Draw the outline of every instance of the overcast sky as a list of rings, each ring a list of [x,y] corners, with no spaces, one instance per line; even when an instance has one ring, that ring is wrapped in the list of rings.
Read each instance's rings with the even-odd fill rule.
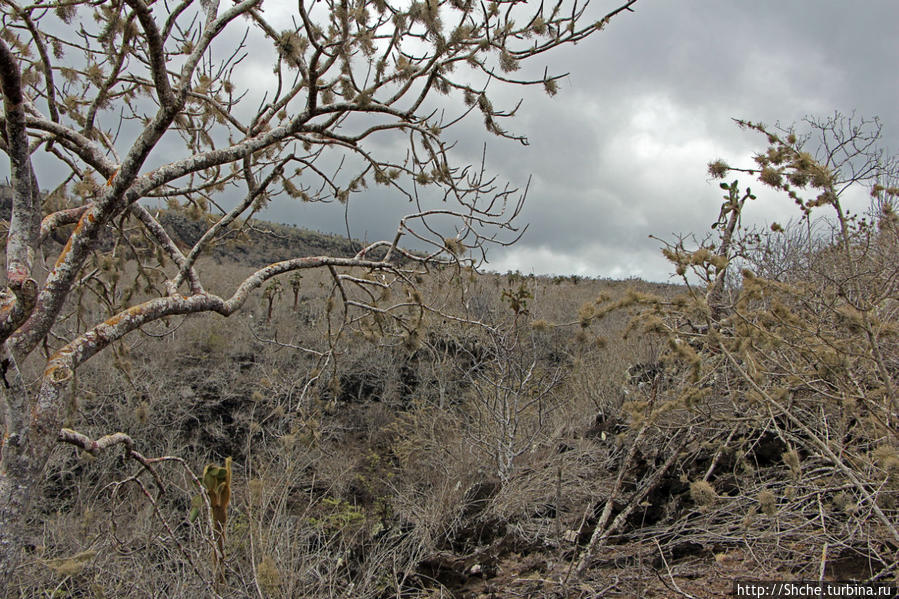
[[[807,115],[827,116],[835,111],[882,117],[886,149],[899,149],[899,79],[895,73],[899,56],[899,2],[884,0],[851,3],[844,0],[639,0],[633,13],[623,14],[586,42],[536,58],[531,66],[535,72],[570,73],[552,99],[536,88],[490,89],[495,106],[511,108],[520,97],[524,101],[515,120],[502,125],[530,139],[527,147],[485,133],[479,114],[448,133],[465,159],[477,159],[486,140],[490,171],[518,186],[532,178],[522,223],[530,223],[525,237],[512,248],[496,248],[489,253],[489,269],[621,278],[631,276],[665,281],[671,271],[650,234],[669,239],[681,233],[704,233],[718,215],[722,191],[706,175],[706,164],[719,157],[735,165],[748,165],[753,152],[765,149],[761,136],[736,128],[731,118],[789,124]],[[383,189],[356,195],[349,206],[352,235],[368,240],[392,237],[398,217],[409,207],[400,199],[383,197]],[[343,211],[337,205],[313,206],[276,202],[261,216],[325,231],[345,232]],[[750,207],[745,219],[756,222],[785,221],[796,214],[789,200],[765,193]],[[596,19],[620,2],[593,0]],[[268,1],[266,14],[294,4]],[[269,59],[258,62],[259,73],[272,73]]]
[[[722,193],[706,174],[707,162],[720,157],[735,165],[748,163],[753,152],[764,149],[763,138],[734,126],[732,117],[787,125],[807,115],[826,116],[836,111],[882,117],[885,148],[899,148],[899,81],[896,70],[899,53],[899,3],[889,0],[850,3],[840,0],[755,0],[640,0],[632,13],[616,18],[606,30],[578,45],[537,60],[539,68],[571,73],[553,99],[534,89],[503,91],[505,99],[524,98],[524,103],[512,128],[530,139],[528,148],[488,135],[477,124],[454,132],[463,147],[477,147],[486,139],[490,168],[516,185],[533,176],[522,221],[531,223],[525,237],[512,248],[496,248],[489,255],[491,269],[623,278],[630,276],[666,281],[671,271],[650,234],[669,239],[679,233],[703,233],[717,217]],[[350,207],[355,237],[378,238],[396,226],[380,204],[357,201]],[[791,200],[762,193],[746,217],[757,222],[784,221],[795,214]],[[277,205],[268,212],[272,217],[325,228],[342,226],[342,217],[296,215]]]
[[[525,272],[568,272],[596,276],[636,276],[663,280],[670,271],[649,233],[668,238],[676,233],[705,231],[717,215],[722,193],[705,175],[707,161],[721,156],[735,165],[765,146],[759,135],[737,129],[731,117],[789,124],[807,115],[827,115],[836,110],[883,118],[885,147],[896,151],[898,134],[899,78],[895,75],[899,53],[899,3],[892,1],[849,3],[836,0],[779,1],[645,0],[636,5],[636,13],[617,18],[605,32],[565,54],[564,68],[572,73],[557,99],[529,102],[523,122],[532,143],[529,152],[515,153],[521,169],[535,173],[526,216],[532,223],[527,237],[515,248],[494,256],[497,269],[518,268]],[[785,219],[794,214],[791,200],[767,195],[749,209],[758,220]]]

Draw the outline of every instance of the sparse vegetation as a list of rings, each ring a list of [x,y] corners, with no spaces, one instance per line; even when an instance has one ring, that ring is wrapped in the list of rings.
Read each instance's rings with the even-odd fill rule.
[[[783,257],[803,258],[803,247],[776,245],[787,238],[809,242],[788,225],[782,233],[733,230],[731,246],[742,256],[765,257],[753,265],[720,260],[716,244],[698,252],[675,244],[667,249],[687,267],[682,285],[490,275],[468,279],[444,271],[420,287],[423,302],[441,301],[445,313],[489,319],[495,329],[472,329],[454,320],[430,319],[416,343],[379,344],[363,328],[341,352],[338,368],[320,368],[314,345],[327,329],[328,275],[307,273],[302,281],[308,320],[298,319],[291,300],[271,303],[260,290],[220,342],[216,320],[195,315],[170,324],[171,335],[138,338],[124,350],[130,370],[113,360],[93,362],[80,371],[76,422],[99,422],[103,428],[127,431],[146,454],[177,456],[194,470],[233,458],[233,488],[224,543],[223,582],[215,581],[216,523],[188,517],[198,490],[176,461],[156,469],[167,494],[157,496],[153,486],[122,485],[129,472],[103,452],[90,460],[74,452],[55,452],[38,510],[45,524],[33,559],[18,569],[16,593],[25,597],[58,587],[69,593],[132,594],[138,587],[169,588],[172,595],[215,590],[224,596],[335,596],[350,588],[360,597],[473,596],[487,592],[574,597],[587,588],[598,591],[616,579],[619,593],[665,592],[669,567],[679,588],[696,596],[727,595],[731,579],[763,576],[853,578],[889,577],[891,534],[873,505],[893,523],[897,509],[891,488],[898,460],[883,401],[827,401],[839,379],[800,355],[777,359],[765,333],[741,349],[767,376],[745,378],[713,340],[736,357],[739,335],[724,324],[752,317],[756,331],[798,335],[778,351],[797,351],[808,330],[783,327],[784,310],[771,308],[791,297],[793,312],[808,304],[792,287],[819,275],[803,266],[789,269]],[[755,391],[750,380],[771,396],[782,375],[798,386],[789,403],[805,429]],[[789,275],[789,286],[769,282],[760,289],[723,273],[724,287],[715,286],[724,267]],[[850,361],[854,379],[876,382],[876,359]],[[209,262],[213,283],[239,266],[225,255]],[[829,304],[828,322],[850,324],[839,305]],[[737,206],[744,193],[728,182],[724,201]],[[829,447],[852,471],[855,482],[823,451]],[[889,233],[889,207],[870,232]],[[827,396],[801,392],[808,385],[824,386]],[[721,330],[702,329],[714,311]],[[720,297],[720,310],[706,309],[707,297]],[[824,243],[813,252],[838,259]]]

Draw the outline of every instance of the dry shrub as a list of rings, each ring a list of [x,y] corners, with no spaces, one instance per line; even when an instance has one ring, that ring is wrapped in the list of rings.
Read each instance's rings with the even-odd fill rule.
[[[639,307],[631,328],[662,342],[660,362],[670,374],[664,387],[652,382],[624,406],[634,422],[645,421],[661,433],[667,428],[701,430],[701,443],[688,446],[681,467],[690,484],[690,496],[702,510],[661,523],[652,529],[672,549],[683,538],[718,551],[737,535],[751,548],[755,566],[796,576],[885,577],[895,566],[895,548],[899,542],[896,480],[889,456],[897,438],[896,374],[899,357],[894,290],[899,242],[890,214],[891,192],[880,183],[893,173],[893,163],[871,148],[879,130],[868,121],[854,127],[838,118],[808,121],[808,125],[824,141],[818,163],[794,136],[743,123],[767,136],[771,147],[755,159],[762,182],[785,192],[803,208],[805,218],[823,208],[831,210],[831,220],[806,220],[765,231],[744,231],[737,225],[745,202],[755,197],[735,183],[721,183],[725,201],[715,235],[696,247],[683,238],[667,245],[665,252],[683,278],[684,293],[673,301],[658,297],[634,298],[633,305]],[[877,205],[867,220],[849,216],[841,206],[840,193],[852,186],[870,186]],[[639,531],[630,538],[639,539],[651,531]]]

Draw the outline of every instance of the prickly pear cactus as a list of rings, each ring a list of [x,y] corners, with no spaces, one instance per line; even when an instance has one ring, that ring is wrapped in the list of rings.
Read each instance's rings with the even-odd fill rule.
[[[218,549],[214,557],[214,564],[220,582],[224,577],[224,571],[223,564],[227,510],[231,495],[232,469],[231,471],[232,457],[227,457],[223,467],[215,464],[206,464],[201,481],[208,497]],[[198,495],[193,498],[189,520],[194,521],[197,517],[204,504],[202,496]]]

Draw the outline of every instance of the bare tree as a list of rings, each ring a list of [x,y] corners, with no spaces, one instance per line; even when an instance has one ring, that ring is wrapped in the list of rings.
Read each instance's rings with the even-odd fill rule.
[[[7,239],[6,289],[0,308],[3,421],[0,473],[0,579],[9,581],[23,548],[24,520],[61,427],[77,367],[132,331],[157,326],[168,316],[207,312],[228,316],[241,308],[253,292],[284,272],[326,268],[333,279],[332,336],[351,326],[374,322],[388,340],[413,336],[430,308],[415,291],[416,278],[437,263],[457,266],[481,256],[486,244],[513,242],[522,193],[500,185],[480,168],[455,164],[446,131],[471,113],[480,113],[487,132],[524,142],[501,125],[516,112],[495,107],[488,96],[489,84],[537,84],[553,95],[559,76],[545,74],[529,78],[516,74],[524,62],[558,46],[583,40],[637,1],[625,0],[597,20],[589,16],[587,1],[531,5],[521,1],[426,0],[394,5],[386,0],[299,2],[289,16],[266,12],[260,0],[159,3],[147,0],[72,2],[6,0],[1,4],[0,79],[4,102],[1,148],[10,158],[12,207]],[[206,248],[230,234],[275,196],[344,205],[372,183],[410,200],[412,211],[399,222],[394,237],[362,246],[354,256],[309,256],[273,263],[234,283],[230,295],[217,295],[206,289],[197,259]],[[164,202],[206,220],[206,232],[190,247],[164,226],[152,205]],[[83,310],[79,298],[93,293],[103,311]],[[441,107],[440,94],[461,98],[456,113]],[[247,63],[270,60],[272,76],[262,76]],[[411,239],[426,251],[405,251]],[[405,289],[398,300],[388,292],[394,287]],[[404,146],[397,156],[384,148]],[[49,240],[65,242],[59,250]]]
[[[481,357],[470,351],[471,365],[465,369],[464,376],[471,390],[472,421],[468,433],[473,443],[492,459],[496,474],[502,482],[508,481],[514,470],[515,460],[533,448],[538,437],[545,433],[545,424],[551,412],[558,407],[558,399],[553,397],[553,392],[564,380],[564,370],[562,365],[547,366],[541,358],[537,334],[529,329],[527,302],[534,296],[522,282],[517,289],[512,287],[502,292],[502,299],[508,303],[514,317],[511,321],[491,331],[481,347]]]

